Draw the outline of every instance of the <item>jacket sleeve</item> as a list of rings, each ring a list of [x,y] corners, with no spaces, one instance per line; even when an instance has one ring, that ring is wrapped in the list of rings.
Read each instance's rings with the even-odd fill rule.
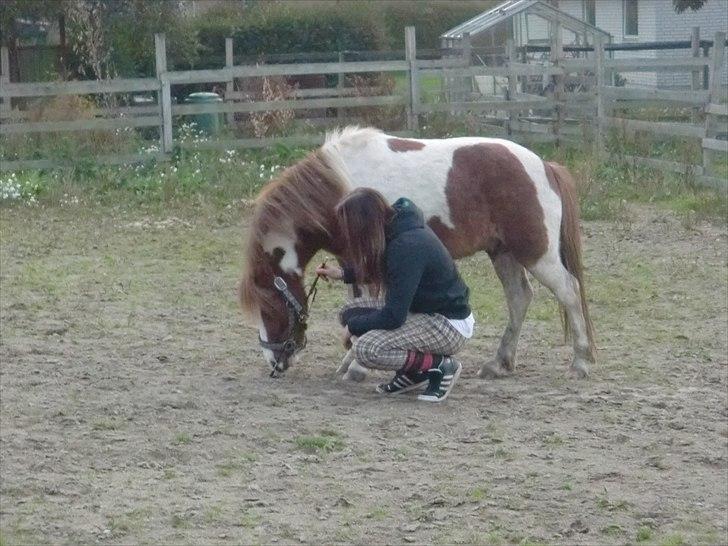
[[[392,330],[400,327],[405,321],[421,279],[426,263],[426,252],[419,251],[416,245],[408,245],[402,241],[393,241],[387,250],[385,284],[386,289],[385,304],[381,309],[372,310],[364,314],[359,314],[348,319],[347,325],[352,335],[359,336],[371,330]]]

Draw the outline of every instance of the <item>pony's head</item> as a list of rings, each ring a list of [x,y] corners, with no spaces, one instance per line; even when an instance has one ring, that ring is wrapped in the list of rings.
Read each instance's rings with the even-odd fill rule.
[[[258,197],[249,233],[246,261],[240,286],[240,300],[247,317],[257,323],[264,360],[271,369],[271,377],[284,372],[295,362],[298,354],[306,344],[306,321],[308,312],[304,282],[304,268],[318,250],[324,248],[335,251],[331,235],[335,230],[335,206],[345,191],[340,179],[324,160],[320,152],[313,152],[299,162],[282,172],[278,178],[267,185]]]
[[[284,270],[285,250],[278,246],[271,252],[266,252],[260,245],[254,244],[248,251],[248,266],[241,281],[240,294],[244,310],[248,316],[256,321],[259,329],[259,340],[266,364],[270,366],[272,376],[285,372],[295,361],[299,352],[305,347],[308,309],[302,275],[297,271]]]

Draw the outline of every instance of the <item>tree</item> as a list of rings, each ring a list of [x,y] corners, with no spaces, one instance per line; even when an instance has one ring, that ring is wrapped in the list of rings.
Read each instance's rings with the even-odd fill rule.
[[[707,0],[673,0],[674,9],[678,13],[682,13],[689,9],[693,11],[697,11],[703,7]]]

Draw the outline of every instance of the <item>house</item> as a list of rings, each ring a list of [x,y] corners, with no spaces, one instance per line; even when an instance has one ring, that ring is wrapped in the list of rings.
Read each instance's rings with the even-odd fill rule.
[[[688,10],[679,14],[674,10],[671,0],[558,0],[557,5],[558,9],[610,33],[614,43],[638,43],[689,40],[692,27],[700,27],[700,39],[712,41],[717,31],[728,32],[728,0],[706,0],[704,6],[696,11]],[[688,73],[659,72],[623,74],[630,85],[635,85],[680,88],[686,88],[690,86],[691,79]],[[615,58],[636,57],[671,57],[691,54],[690,50],[648,50],[615,52]],[[728,71],[724,70],[725,79]],[[723,85],[727,84],[728,80],[724,80]]]
[[[506,38],[512,38],[516,46],[531,45],[548,45],[550,40],[550,21],[558,21],[563,29],[563,41],[564,45],[593,44],[596,37],[614,44],[634,44],[680,40],[690,41],[692,27],[700,27],[700,39],[712,40],[718,31],[728,32],[728,0],[709,0],[697,11],[688,10],[680,14],[676,13],[670,0],[507,0],[495,7],[463,23],[441,35],[443,48],[455,46],[464,33],[470,34],[473,47],[497,46],[504,47]],[[688,88],[692,77],[686,72],[671,73],[663,72],[621,74],[630,86]],[[692,54],[689,49],[615,51],[609,54],[615,58],[644,57],[672,57]],[[723,73],[728,80],[728,67]]]

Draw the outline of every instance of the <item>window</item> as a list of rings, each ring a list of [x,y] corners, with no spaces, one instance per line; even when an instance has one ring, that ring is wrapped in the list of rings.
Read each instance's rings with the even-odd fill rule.
[[[624,0],[623,6],[624,22],[624,36],[638,36],[638,0]]]
[[[596,0],[584,0],[583,7],[584,21],[592,25],[596,26]]]

